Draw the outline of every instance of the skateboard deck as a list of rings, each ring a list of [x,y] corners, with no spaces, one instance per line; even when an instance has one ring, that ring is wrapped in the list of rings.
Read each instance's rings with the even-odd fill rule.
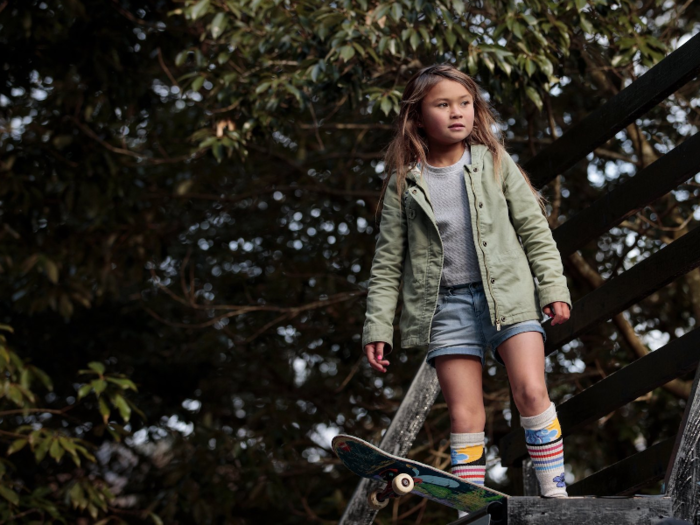
[[[484,508],[495,502],[504,503],[508,495],[468,482],[458,477],[434,467],[412,460],[391,455],[363,440],[349,435],[339,434],[332,439],[332,449],[346,467],[358,476],[391,483],[393,479],[401,474],[408,474],[413,478],[414,484],[411,493],[462,511],[473,512]]]

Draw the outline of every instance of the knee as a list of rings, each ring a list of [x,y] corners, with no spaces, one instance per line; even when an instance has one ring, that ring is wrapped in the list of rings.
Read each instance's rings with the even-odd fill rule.
[[[466,432],[470,433],[483,431],[485,426],[485,411],[483,406],[458,405],[450,407],[449,411],[451,426],[454,432]]]
[[[542,412],[548,408],[550,404],[549,394],[545,385],[533,384],[524,385],[516,391],[513,391],[513,396],[517,407],[521,415],[528,416],[536,415]]]

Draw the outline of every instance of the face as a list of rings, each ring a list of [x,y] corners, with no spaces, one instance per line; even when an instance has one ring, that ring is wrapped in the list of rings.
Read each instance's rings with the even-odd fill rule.
[[[464,140],[472,132],[474,123],[474,115],[473,98],[469,91],[461,84],[453,80],[443,79],[431,89],[421,102],[422,117],[420,122],[431,143],[448,146]]]

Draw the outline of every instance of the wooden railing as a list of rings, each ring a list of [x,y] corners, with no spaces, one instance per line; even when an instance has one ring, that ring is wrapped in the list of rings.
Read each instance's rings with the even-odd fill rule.
[[[696,35],[640,78],[562,136],[525,165],[536,187],[540,187],[589,153],[697,75],[700,70],[700,35]],[[627,495],[664,478],[678,516],[693,521],[698,508],[700,489],[672,476],[671,471],[692,471],[696,481],[700,474],[700,465],[690,452],[699,442],[700,413],[696,379],[677,438],[657,443],[568,487],[570,495]],[[700,265],[700,228],[696,228],[574,303],[570,320],[559,326],[544,325],[547,335],[545,351],[548,355],[602,322],[606,321]],[[700,136],[696,134],[579,213],[552,232],[563,257],[567,257],[641,209],[680,185],[700,171]],[[585,426],[618,409],[642,395],[696,369],[700,360],[700,327],[612,374],[556,407],[564,436],[580,432]],[[502,465],[517,467],[527,456],[523,431],[514,424],[514,430],[499,442]],[[680,484],[686,494],[680,495]]]

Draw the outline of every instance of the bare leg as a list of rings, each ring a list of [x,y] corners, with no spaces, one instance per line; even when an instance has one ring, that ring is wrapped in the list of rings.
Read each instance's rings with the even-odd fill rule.
[[[515,335],[503,342],[498,348],[498,352],[506,366],[508,376],[516,405],[520,414],[527,417],[539,414],[546,410],[550,405],[549,395],[546,387],[544,370],[545,364],[544,346],[541,333],[535,332],[524,332]]]
[[[485,423],[485,413],[483,400],[482,369],[480,358],[475,356],[454,355],[438,356],[435,361],[438,379],[447,404],[451,425],[451,433],[475,433],[484,431]]]
[[[506,366],[515,402],[521,415],[520,424],[525,430],[526,446],[542,491],[542,495],[548,497],[567,497],[564,463],[563,440],[554,404],[550,401],[545,382],[544,369],[545,356],[542,336],[536,332],[524,332],[513,336],[500,345],[499,352]]]

